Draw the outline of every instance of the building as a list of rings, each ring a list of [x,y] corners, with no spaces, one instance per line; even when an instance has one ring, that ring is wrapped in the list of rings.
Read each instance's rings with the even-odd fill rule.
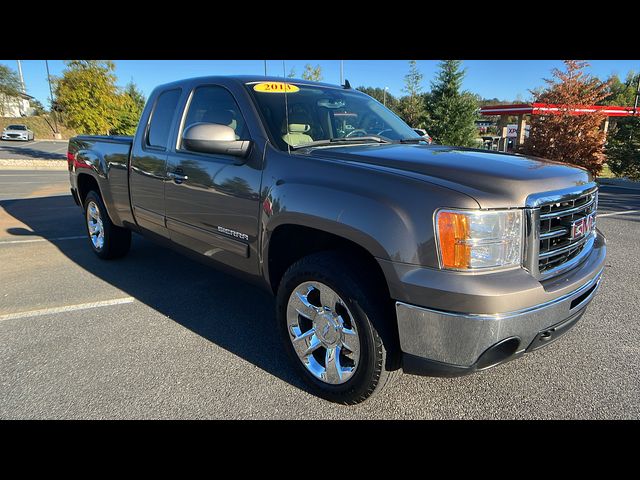
[[[31,107],[30,102],[34,97],[21,93],[15,96],[11,96],[0,93],[0,116],[7,117],[14,117],[16,118],[33,115],[35,109]]]

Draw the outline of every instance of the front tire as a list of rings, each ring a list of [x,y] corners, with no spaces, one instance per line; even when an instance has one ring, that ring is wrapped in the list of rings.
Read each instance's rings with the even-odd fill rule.
[[[354,265],[352,257],[341,252],[321,252],[301,259],[288,269],[279,285],[277,296],[277,318],[279,330],[286,350],[304,379],[315,394],[330,401],[343,404],[357,404],[380,392],[393,381],[399,373],[394,357],[398,354],[395,338],[390,332],[394,324],[388,294],[370,281],[371,276],[362,272],[362,265]]]
[[[94,191],[90,191],[87,195],[84,201],[85,224],[90,245],[95,254],[102,259],[114,259],[122,257],[127,254],[130,248],[131,240],[131,231],[125,228],[119,227],[113,224],[109,217],[105,206],[99,194]]]

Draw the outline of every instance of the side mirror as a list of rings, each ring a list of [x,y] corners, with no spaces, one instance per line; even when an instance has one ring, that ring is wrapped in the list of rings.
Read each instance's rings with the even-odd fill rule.
[[[190,151],[202,153],[221,154],[231,155],[244,158],[248,155],[252,141],[246,140],[236,140],[234,131],[231,127],[223,125],[211,123],[197,123],[190,126],[184,131],[182,139],[182,144],[184,148]]]

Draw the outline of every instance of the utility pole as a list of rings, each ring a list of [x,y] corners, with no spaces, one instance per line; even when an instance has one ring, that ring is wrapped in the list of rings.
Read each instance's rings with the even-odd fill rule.
[[[342,59],[340,62],[340,85],[344,85],[344,62]]]
[[[54,108],[54,101],[51,83],[51,78],[49,70],[48,61],[49,60],[45,60],[46,67],[47,73],[47,77],[49,85],[50,93],[50,97],[51,113],[53,117],[54,122],[55,130],[54,134],[57,136],[59,134],[58,129],[56,116]]]
[[[21,62],[20,60],[17,60],[18,69],[20,82],[21,86],[21,90],[22,94],[26,95],[26,90],[22,71]],[[20,115],[25,116],[28,114],[22,110],[22,106],[24,106],[24,96],[23,98],[19,100],[19,111]]]
[[[17,60],[17,61],[19,76],[21,84],[22,93],[26,94],[26,90],[24,81],[22,69],[20,60]]]
[[[267,60],[264,60],[264,75],[267,76]]]
[[[386,93],[389,88],[390,87],[385,87],[383,91],[383,104],[386,108]]]

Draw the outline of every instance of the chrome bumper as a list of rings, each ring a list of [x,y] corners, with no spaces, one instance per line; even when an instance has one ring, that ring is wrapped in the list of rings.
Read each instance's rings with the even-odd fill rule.
[[[396,309],[401,349],[406,354],[436,362],[464,368],[473,366],[485,351],[497,343],[510,338],[516,338],[520,341],[514,356],[524,353],[542,331],[578,315],[592,299],[600,283],[602,277],[603,267],[594,278],[576,290],[547,303],[512,312],[497,314],[475,314],[450,312],[431,309],[396,301]]]

